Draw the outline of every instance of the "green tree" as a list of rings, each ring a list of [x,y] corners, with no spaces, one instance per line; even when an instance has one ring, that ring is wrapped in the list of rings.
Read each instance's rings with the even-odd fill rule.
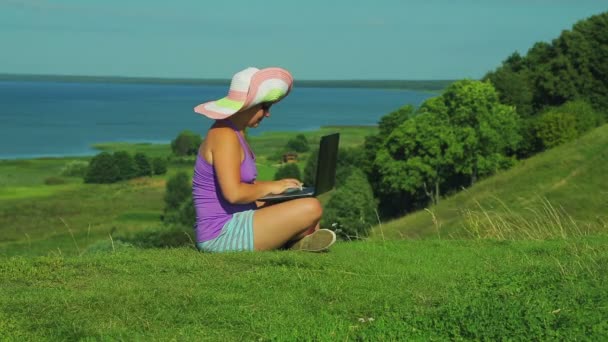
[[[391,133],[393,129],[397,127],[410,118],[414,116],[415,110],[412,105],[405,105],[394,111],[382,117],[379,121],[378,126],[379,132],[378,134],[382,137],[387,137]]]
[[[378,152],[376,159],[376,164],[381,176],[381,182],[385,192],[394,193],[404,191],[413,195],[422,192],[427,196],[432,203],[438,203],[440,196],[440,187],[455,171],[454,161],[462,155],[462,145],[456,140],[453,128],[449,126],[446,113],[423,112],[412,119],[408,120],[398,127],[394,129]]]
[[[521,138],[519,131],[519,119],[513,107],[507,106],[500,103],[496,92],[491,83],[468,80],[463,80],[454,83],[449,86],[442,96],[447,112],[448,119],[453,129],[456,141],[462,143],[462,155],[455,160],[456,171],[469,176],[473,185],[480,176],[490,174],[505,164],[505,159],[516,150]]]
[[[137,175],[138,177],[145,176],[151,176],[152,174],[152,166],[148,158],[144,153],[139,152],[135,154],[134,159],[137,166]]]
[[[502,66],[495,71],[487,74],[484,79],[488,79],[494,86],[499,95],[501,103],[514,106],[519,115],[523,117],[531,116],[534,112],[532,103],[533,97],[533,92],[531,82],[528,76],[529,72],[524,65],[524,59],[517,53],[515,53],[503,62]]]
[[[538,42],[530,49],[524,58],[515,53],[510,57],[496,70],[486,76],[496,87],[503,102],[517,107],[517,111],[522,115],[532,113],[537,113],[548,107],[555,107],[569,101],[580,99],[586,100],[597,110],[603,112],[608,109],[608,65],[608,48],[606,42],[608,38],[608,11],[576,23],[571,30],[564,30],[561,35],[550,43]],[[528,103],[531,95],[532,101]]]
[[[153,173],[156,175],[161,175],[166,173],[167,169],[168,163],[166,158],[158,157],[156,157],[152,159],[152,163]]]
[[[322,226],[331,227],[340,235],[348,239],[355,239],[367,236],[372,226],[378,224],[376,213],[376,200],[374,199],[372,190],[364,173],[358,169],[353,169],[351,173],[342,186],[336,189],[333,195],[325,207],[322,221]]]
[[[287,163],[287,164],[283,166],[278,169],[274,176],[274,180],[278,180],[288,178],[294,178],[300,180],[301,180],[301,175],[299,167],[294,163]]]
[[[102,152],[92,158],[90,162],[84,179],[85,183],[114,183],[120,179],[120,169],[115,163],[113,156],[107,152]]]
[[[288,141],[286,145],[286,150],[290,151],[294,151],[300,153],[307,152],[311,149],[310,148],[307,138],[302,134],[297,134],[296,137],[289,140]]]
[[[138,169],[134,159],[128,152],[124,151],[118,151],[113,154],[114,162],[118,167],[120,171],[120,179],[123,180],[131,179],[137,177]]]
[[[187,199],[192,197],[192,187],[190,178],[186,172],[180,171],[168,180],[166,186],[166,190],[164,198],[165,204],[165,212],[177,211],[180,207]]]
[[[174,154],[178,156],[196,155],[198,151],[199,147],[202,142],[202,137],[198,134],[188,130],[183,130],[171,143],[171,147]]]

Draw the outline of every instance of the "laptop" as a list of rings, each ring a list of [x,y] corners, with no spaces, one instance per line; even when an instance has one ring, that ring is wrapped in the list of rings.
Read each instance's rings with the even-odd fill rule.
[[[259,201],[270,202],[281,202],[299,198],[311,197],[315,197],[324,193],[334,188],[339,140],[339,132],[321,137],[320,143],[317,164],[315,183],[313,187],[305,187],[301,189],[289,189],[281,194],[273,195],[269,195],[259,199]]]

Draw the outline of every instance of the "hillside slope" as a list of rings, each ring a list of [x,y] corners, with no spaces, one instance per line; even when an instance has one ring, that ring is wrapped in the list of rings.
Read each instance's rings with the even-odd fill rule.
[[[390,238],[453,237],[528,238],[542,238],[602,232],[608,232],[608,124],[594,130],[577,140],[555,148],[523,161],[511,169],[484,180],[442,201],[437,205],[430,208],[375,227],[371,238]]]

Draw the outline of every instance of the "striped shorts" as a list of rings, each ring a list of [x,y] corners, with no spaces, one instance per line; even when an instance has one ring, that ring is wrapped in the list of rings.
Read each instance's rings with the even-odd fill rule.
[[[197,247],[200,251],[209,252],[251,251],[254,251],[253,236],[253,220],[254,210],[249,210],[235,213],[231,219],[223,226],[220,234],[215,239],[197,243]]]

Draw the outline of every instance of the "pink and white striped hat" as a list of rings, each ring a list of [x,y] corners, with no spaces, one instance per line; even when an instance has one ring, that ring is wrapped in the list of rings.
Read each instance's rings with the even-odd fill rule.
[[[216,120],[226,118],[240,111],[248,109],[261,103],[270,102],[274,103],[279,101],[286,96],[291,90],[293,83],[293,77],[287,70],[275,67],[260,69],[249,67],[233,75],[228,95],[220,100],[212,101],[200,104],[194,108],[195,112]]]

